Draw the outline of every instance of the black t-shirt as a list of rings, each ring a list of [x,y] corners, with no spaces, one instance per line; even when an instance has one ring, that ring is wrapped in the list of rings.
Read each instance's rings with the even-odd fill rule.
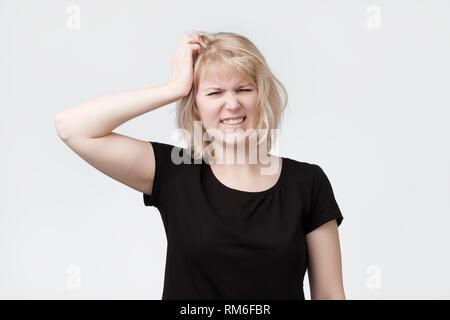
[[[143,194],[144,205],[157,207],[162,217],[167,239],[167,249],[164,284],[162,299],[304,299],[303,282],[308,263],[305,235],[321,225],[335,219],[339,226],[343,219],[330,183],[323,170],[317,165],[282,157],[281,173],[277,183],[270,188],[259,192],[249,192],[230,188],[218,181],[207,162],[195,163],[185,148],[163,143],[149,141],[153,146],[156,166],[152,194]],[[171,156],[172,151],[179,158],[190,159],[190,163],[173,163]]]

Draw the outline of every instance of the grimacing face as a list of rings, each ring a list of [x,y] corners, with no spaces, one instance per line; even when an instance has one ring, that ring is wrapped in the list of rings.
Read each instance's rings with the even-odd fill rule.
[[[243,143],[245,138],[245,131],[248,129],[255,129],[257,124],[259,115],[257,107],[258,91],[252,84],[239,74],[233,74],[223,75],[215,73],[211,73],[205,77],[201,76],[196,96],[196,106],[195,111],[203,126],[207,132],[215,132],[207,130],[214,129],[219,131],[221,137],[213,136],[216,141],[222,140],[226,145],[233,145],[237,143]],[[236,123],[240,119],[230,122],[228,118],[243,118],[242,123]]]

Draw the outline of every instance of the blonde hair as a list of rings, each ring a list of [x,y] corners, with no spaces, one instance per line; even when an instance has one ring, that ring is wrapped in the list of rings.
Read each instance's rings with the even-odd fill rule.
[[[238,73],[255,86],[258,92],[258,98],[259,120],[255,129],[257,133],[262,129],[265,133],[261,140],[267,144],[267,153],[272,148],[272,137],[268,132],[278,128],[282,114],[288,103],[288,97],[287,90],[271,71],[264,57],[253,43],[247,38],[239,34],[228,32],[209,33],[205,32],[197,32],[203,52],[194,56],[193,64],[194,76],[192,88],[189,94],[177,101],[176,122],[178,127],[190,133],[187,148],[193,158],[198,159],[206,157],[205,151],[208,141],[203,141],[205,130],[202,125],[201,131],[202,137],[194,137],[194,121],[200,121],[194,111],[196,104],[196,96],[201,76],[208,74],[211,70],[218,71],[224,74],[233,73]]]

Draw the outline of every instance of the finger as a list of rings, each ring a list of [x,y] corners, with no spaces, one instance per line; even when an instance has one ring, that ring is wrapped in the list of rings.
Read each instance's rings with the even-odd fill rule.
[[[199,43],[200,42],[199,39],[195,38],[189,38],[188,40],[187,38],[187,43]]]
[[[195,43],[196,44],[190,44],[192,51],[196,51],[196,52],[200,53],[202,48],[200,45]]]
[[[202,53],[203,48],[202,47],[201,45],[198,45],[198,48],[196,50],[198,54]]]
[[[196,38],[195,34],[186,34],[183,36],[185,39],[189,39]]]
[[[189,41],[194,41],[192,40],[197,41],[200,39],[198,34],[189,34],[187,38]]]

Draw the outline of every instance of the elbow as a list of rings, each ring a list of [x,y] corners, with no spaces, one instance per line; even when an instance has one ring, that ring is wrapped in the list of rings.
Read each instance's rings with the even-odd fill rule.
[[[336,290],[338,291],[334,291],[319,293],[311,293],[311,300],[346,300],[345,294],[343,290]]]
[[[54,124],[56,131],[57,135],[61,138],[62,138],[62,114],[61,112],[56,115],[54,120]]]
[[[342,283],[330,284],[319,286],[312,283],[310,288],[311,296],[311,300],[346,300],[344,289],[344,287]]]
[[[334,295],[329,295],[322,297],[324,298],[318,299],[314,299],[317,300],[346,300],[345,295],[343,294],[332,294]]]
[[[64,119],[64,112],[60,112],[55,116],[54,123],[55,129],[57,134],[59,138],[63,140],[63,141],[68,139],[69,137],[69,133],[66,125]]]

